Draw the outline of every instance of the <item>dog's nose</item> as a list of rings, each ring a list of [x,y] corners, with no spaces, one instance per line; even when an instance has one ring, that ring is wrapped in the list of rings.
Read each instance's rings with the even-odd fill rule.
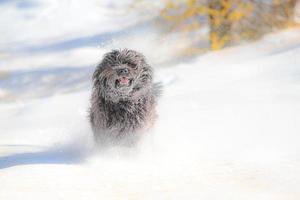
[[[117,70],[118,75],[124,75],[129,73],[127,72],[129,72],[127,68],[122,68]]]

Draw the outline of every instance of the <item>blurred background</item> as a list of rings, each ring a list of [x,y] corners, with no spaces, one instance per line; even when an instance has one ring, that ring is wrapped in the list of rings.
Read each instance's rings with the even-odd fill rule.
[[[298,0],[156,0],[152,1],[142,0],[109,1],[103,0],[92,0],[84,2],[75,0],[0,0],[0,11],[0,102],[7,102],[85,89],[89,87],[91,74],[94,68],[101,58],[104,52],[114,48],[132,48],[143,52],[154,67],[170,66],[172,63],[185,62],[205,53],[243,44],[260,39],[266,34],[298,26],[300,21],[300,6]]]

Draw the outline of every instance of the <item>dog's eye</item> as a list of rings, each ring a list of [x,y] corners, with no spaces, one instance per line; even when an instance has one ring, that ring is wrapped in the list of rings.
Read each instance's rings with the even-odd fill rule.
[[[138,66],[134,63],[130,62],[126,62],[127,65],[132,68],[136,69],[137,67]]]

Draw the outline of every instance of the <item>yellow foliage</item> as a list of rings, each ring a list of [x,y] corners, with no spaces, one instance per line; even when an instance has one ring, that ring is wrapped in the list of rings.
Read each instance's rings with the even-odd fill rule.
[[[231,23],[239,21],[251,12],[251,5],[240,0],[219,0],[220,8],[213,8],[209,6],[209,2],[205,3],[195,0],[167,0],[166,4],[164,8],[161,12],[161,16],[165,19],[173,22],[173,27],[183,31],[188,32],[196,29],[200,27],[200,24],[197,22],[189,23],[185,23],[185,20],[191,19],[198,16],[212,16],[210,22],[214,27],[218,27],[225,23],[225,21],[231,21]],[[216,50],[220,49],[226,45],[226,43],[230,41],[230,37],[226,35],[224,36],[217,33],[211,33],[210,38],[211,45],[211,49]]]
[[[250,0],[164,0],[167,2],[161,12],[162,18],[168,21],[172,30],[176,30],[185,33],[187,37],[190,37],[189,33],[201,28],[203,21],[199,20],[204,18],[208,19],[210,30],[210,34],[209,38],[210,42],[210,48],[213,50],[218,50],[222,48],[231,41],[238,41],[244,38],[257,38],[256,26],[251,28],[251,20],[256,21],[260,23],[260,18],[264,22],[274,18],[271,13],[260,13],[260,10],[254,10],[261,6],[265,6],[266,3],[261,2],[257,2]],[[290,2],[294,2],[294,0],[272,0],[272,5],[278,6],[285,5],[285,13],[291,12],[290,11],[291,6],[287,6]],[[235,35],[231,31],[232,27],[236,27],[238,26],[243,27]],[[258,21],[252,14],[255,12],[261,14]],[[288,27],[296,24],[289,21],[285,22]],[[248,16],[253,18],[249,21],[247,21]],[[246,19],[246,23],[242,25],[244,19]]]
[[[234,11],[230,13],[228,17],[229,20],[234,21],[238,21],[243,17],[246,15],[242,12],[238,11]]]
[[[210,36],[211,44],[211,49],[215,51],[215,50],[219,50],[223,48],[225,45],[227,41],[228,43],[229,38],[229,37],[230,36],[226,35],[222,37],[219,37],[217,33],[216,32],[212,32]]]
[[[188,0],[187,5],[189,6],[187,7],[192,7],[196,4],[196,0]]]

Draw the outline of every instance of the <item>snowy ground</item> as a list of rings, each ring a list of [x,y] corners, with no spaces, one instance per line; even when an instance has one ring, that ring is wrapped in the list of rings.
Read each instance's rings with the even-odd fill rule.
[[[94,152],[87,116],[89,104],[90,86],[89,79],[95,63],[106,49],[115,46],[128,44],[122,40],[118,40],[105,47],[87,46],[81,45],[65,49],[66,36],[61,36],[63,50],[54,45],[27,52],[28,44],[21,45],[22,38],[17,38],[4,44],[16,44],[15,49],[8,49],[0,63],[0,100],[0,183],[0,199],[10,200],[55,199],[89,200],[106,199],[216,199],[296,200],[300,198],[300,93],[300,30],[296,29],[270,35],[258,42],[204,55],[195,60],[162,68],[154,64],[156,71],[156,79],[164,83],[164,93],[159,102],[158,110],[159,118],[150,136],[136,149],[127,149],[117,148],[105,153]],[[152,55],[147,42],[141,44],[140,50],[145,51],[151,62],[158,55]],[[52,37],[43,32],[31,40],[38,37],[42,41]],[[108,30],[97,29],[88,31],[96,34],[102,34]],[[60,32],[76,33],[76,28]],[[16,8],[10,3],[2,3],[11,8]],[[131,41],[141,41],[137,36]],[[25,40],[30,41],[30,33]],[[56,61],[63,62],[59,67]],[[75,45],[73,41],[67,44]]]

